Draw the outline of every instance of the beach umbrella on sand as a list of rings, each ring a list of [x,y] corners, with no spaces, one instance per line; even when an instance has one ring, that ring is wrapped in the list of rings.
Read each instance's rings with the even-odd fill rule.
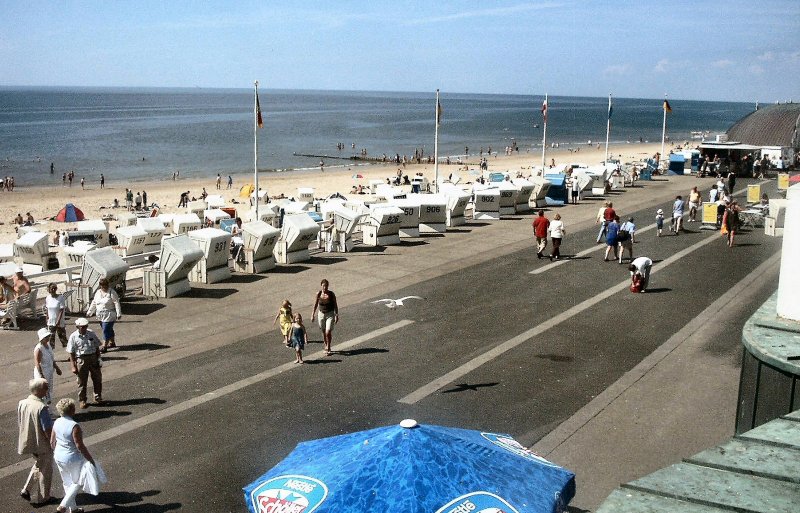
[[[58,213],[55,217],[54,220],[58,222],[74,222],[81,221],[85,219],[83,212],[71,203],[67,203]]]
[[[449,513],[453,512],[498,513],[557,513],[565,510],[575,491],[574,474],[530,452],[508,435],[421,424],[409,419],[397,425],[300,443],[284,460],[243,489],[246,503],[251,513],[294,511],[306,513]]]
[[[248,183],[240,188],[240,195],[239,193],[240,198],[249,198],[255,189],[253,185]]]

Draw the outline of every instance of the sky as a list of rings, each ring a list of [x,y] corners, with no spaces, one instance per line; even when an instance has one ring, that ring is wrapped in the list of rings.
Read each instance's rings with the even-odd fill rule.
[[[256,80],[266,89],[298,89],[441,92],[573,96],[601,96],[688,99],[753,102],[800,101],[800,0],[673,0],[457,1],[327,1],[277,2],[257,0],[229,1],[140,0],[130,1],[52,1],[0,0],[0,86],[208,87],[247,88]]]

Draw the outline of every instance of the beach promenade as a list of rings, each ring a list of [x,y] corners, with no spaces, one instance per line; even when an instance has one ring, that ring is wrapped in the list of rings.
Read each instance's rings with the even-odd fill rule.
[[[657,239],[651,226],[654,212],[697,184],[704,192],[715,180],[670,176],[610,195],[622,218],[633,215],[640,230],[634,250],[655,260],[651,292],[635,295],[628,292],[626,266],[604,262],[594,239],[598,199],[547,211],[561,214],[568,230],[561,252],[576,257],[553,263],[535,259],[529,213],[494,222],[471,222],[442,236],[426,237],[383,248],[360,247],[348,254],[317,253],[312,260],[254,276],[236,275],[226,282],[195,287],[187,296],[151,302],[134,295],[125,302],[116,334],[121,347],[104,356],[104,404],[79,413],[89,446],[113,479],[98,498],[87,500],[87,511],[244,511],[240,488],[283,458],[298,441],[399,422],[407,417],[430,423],[509,433],[544,456],[576,472],[578,488],[572,511],[593,511],[614,487],[721,441],[732,434],[738,376],[741,325],[776,287],[780,239],[766,237],[760,229],[741,234],[738,247],[729,250],[718,235],[688,224],[689,233]],[[0,427],[7,441],[0,450],[1,499],[11,512],[31,510],[16,492],[29,465],[14,453],[16,402],[25,396],[35,332],[30,325],[24,331],[0,333],[4,340]],[[311,343],[304,366],[295,366],[271,320],[285,297],[308,319],[319,280],[327,278],[339,299],[341,321],[334,332],[333,357],[322,356],[319,332],[307,320]],[[369,301],[413,294],[427,299],[392,310]],[[55,397],[76,394],[70,376],[58,378]]]

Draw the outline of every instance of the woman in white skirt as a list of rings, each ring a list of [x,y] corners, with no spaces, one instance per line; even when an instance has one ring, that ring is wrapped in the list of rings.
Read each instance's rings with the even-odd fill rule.
[[[97,475],[102,475],[102,470],[96,467],[95,461],[83,442],[83,435],[80,425],[72,419],[76,406],[74,400],[69,398],[60,399],[56,406],[61,417],[54,422],[51,438],[51,445],[54,450],[54,458],[62,479],[65,495],[56,511],[60,513],[83,513],[83,508],[78,508],[75,499],[79,492],[85,490],[97,495],[97,482],[92,482],[93,490],[87,490],[87,474],[95,474],[94,479],[97,480]],[[105,481],[104,475],[100,479],[101,483]]]
[[[62,372],[55,360],[53,348],[50,343],[51,334],[49,328],[42,328],[38,330],[38,342],[33,351],[34,359],[34,368],[33,377],[46,379],[49,385],[47,394],[45,400],[49,407],[51,403],[54,389],[54,372],[61,376]]]

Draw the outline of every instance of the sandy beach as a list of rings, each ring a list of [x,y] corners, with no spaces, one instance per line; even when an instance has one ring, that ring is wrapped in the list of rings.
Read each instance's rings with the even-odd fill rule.
[[[216,176],[205,178],[181,178],[173,181],[168,175],[163,181],[117,183],[107,182],[105,189],[100,189],[99,183],[86,183],[85,189],[81,189],[79,171],[72,187],[18,187],[12,192],[0,192],[0,243],[12,243],[16,238],[13,221],[17,214],[31,213],[41,230],[52,234],[56,230],[73,228],[73,224],[50,221],[66,203],[72,203],[83,211],[86,219],[97,219],[125,211],[125,189],[130,188],[135,192],[147,191],[148,203],[158,203],[161,213],[177,213],[184,210],[177,207],[180,194],[188,190],[191,197],[199,197],[204,187],[209,194],[221,194],[229,205],[249,210],[245,199],[239,197],[239,188],[253,181],[252,174],[233,175],[233,188],[226,189],[226,175],[222,181],[222,190],[216,190]],[[347,195],[353,186],[360,184],[367,186],[370,180],[381,180],[396,176],[398,165],[391,163],[327,168],[323,171],[293,171],[282,173],[264,173],[259,176],[259,186],[273,196],[282,194],[288,197],[296,196],[298,187],[313,187],[317,198],[323,198],[335,192]],[[597,164],[604,159],[605,148],[586,145],[576,152],[563,148],[547,148],[546,159],[548,164],[554,159],[557,170],[569,163]],[[491,157],[488,162],[488,172],[520,172],[525,176],[531,175],[535,166],[541,166],[541,153],[523,153],[509,156],[501,155]],[[638,162],[660,151],[660,143],[632,143],[609,147],[609,154],[624,162]],[[439,166],[439,177],[447,177],[451,172],[459,175],[462,183],[474,181],[480,174],[477,156],[473,156],[468,170],[456,164]],[[433,182],[434,176],[434,164],[406,165],[402,173],[412,176],[419,172]],[[111,209],[114,198],[118,199],[123,208]],[[363,178],[353,178],[356,173]]]

